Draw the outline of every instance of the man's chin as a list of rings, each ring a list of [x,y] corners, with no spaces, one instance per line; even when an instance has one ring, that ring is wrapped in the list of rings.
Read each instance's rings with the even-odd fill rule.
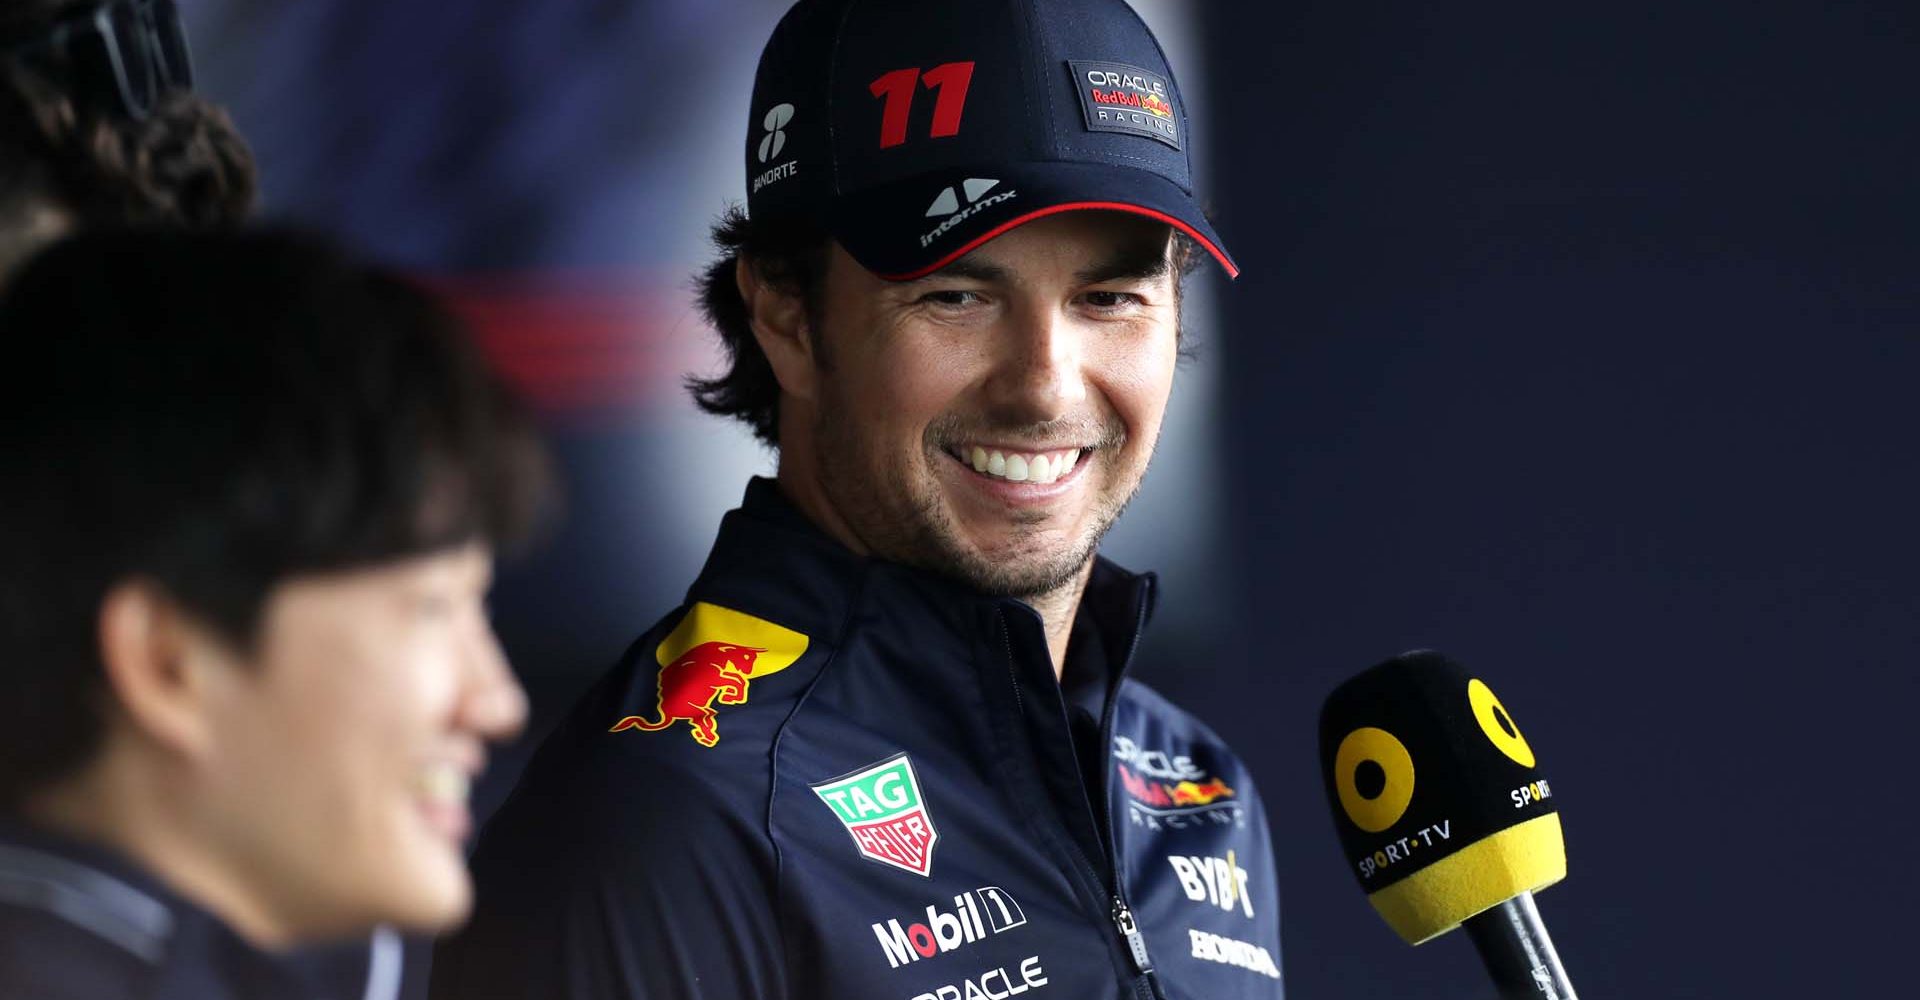
[[[927,541],[934,543],[925,550],[936,553],[940,564],[931,567],[990,596],[1026,599],[1052,593],[1079,580],[1095,552],[1102,531],[1089,535],[1086,524],[1079,519],[1040,515],[1031,523],[1010,522],[1003,516],[986,525],[949,514],[944,525],[934,521]]]
[[[996,558],[992,552],[972,551],[963,555],[950,553],[938,570],[989,596],[1025,600],[1053,593],[1077,581],[1093,556],[1091,546],[1076,555],[1065,555],[1037,559],[1030,551],[1025,558]]]

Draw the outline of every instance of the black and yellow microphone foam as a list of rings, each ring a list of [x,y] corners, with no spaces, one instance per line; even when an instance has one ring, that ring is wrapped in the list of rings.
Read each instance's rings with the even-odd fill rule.
[[[1323,776],[1342,846],[1369,901],[1402,939],[1420,944],[1503,902],[1558,882],[1566,873],[1563,837],[1551,786],[1540,775],[1532,748],[1490,687],[1438,653],[1423,651],[1397,656],[1345,682],[1328,697],[1320,718],[1320,741]]]

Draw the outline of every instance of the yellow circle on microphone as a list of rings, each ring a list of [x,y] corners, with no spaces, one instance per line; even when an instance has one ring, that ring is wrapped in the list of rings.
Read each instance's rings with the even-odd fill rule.
[[[1339,745],[1334,762],[1336,791],[1342,806],[1350,820],[1366,833],[1379,833],[1394,825],[1405,813],[1412,799],[1415,781],[1413,761],[1405,746],[1389,732],[1373,727],[1363,727],[1350,732]],[[1365,762],[1375,763],[1385,775],[1383,788],[1371,798],[1363,795],[1357,785],[1356,770]]]
[[[1486,684],[1475,677],[1468,682],[1468,696],[1475,717],[1482,731],[1503,754],[1526,768],[1536,767],[1535,755],[1511,716]]]

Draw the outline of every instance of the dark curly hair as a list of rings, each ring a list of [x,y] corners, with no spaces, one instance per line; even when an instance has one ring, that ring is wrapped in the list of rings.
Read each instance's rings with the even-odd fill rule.
[[[830,237],[819,226],[798,218],[783,218],[770,222],[751,221],[741,207],[731,207],[713,226],[711,238],[718,256],[697,279],[702,313],[718,334],[729,364],[727,370],[712,378],[688,377],[685,382],[697,405],[707,413],[737,418],[748,425],[757,439],[770,446],[778,447],[779,386],[770,364],[752,332],[748,308],[739,291],[735,274],[742,258],[755,268],[762,281],[803,299],[811,330],[819,330],[818,310],[821,300]]]
[[[737,205],[722,215],[712,227],[711,238],[718,257],[695,278],[702,313],[717,333],[727,359],[728,369],[710,379],[691,375],[684,381],[697,406],[707,413],[733,417],[745,423],[762,443],[778,448],[779,388],[774,372],[752,332],[748,308],[737,289],[736,270],[739,260],[749,261],[762,281],[802,298],[815,337],[821,327],[820,309],[830,236],[822,227],[800,218],[752,219]],[[1204,257],[1195,241],[1175,229],[1172,249],[1178,292]],[[1182,359],[1191,357],[1183,320],[1179,325]]]
[[[56,50],[30,61],[0,55],[0,273],[58,232],[42,224],[51,218],[75,228],[156,225],[210,230],[238,226],[255,203],[257,183],[253,156],[224,109],[188,92],[166,94],[145,118],[134,120],[115,107],[101,107],[78,96],[66,54]],[[11,0],[0,8],[0,49],[46,34],[54,24],[91,5],[74,0]]]

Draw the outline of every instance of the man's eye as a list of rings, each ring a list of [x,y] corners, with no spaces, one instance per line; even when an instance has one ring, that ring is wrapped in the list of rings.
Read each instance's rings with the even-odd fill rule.
[[[1099,309],[1118,309],[1139,305],[1144,301],[1140,296],[1132,293],[1113,291],[1094,291],[1086,294],[1085,299],[1088,304]]]
[[[921,297],[920,302],[950,308],[966,307],[981,301],[981,296],[974,291],[955,289],[930,291]]]

